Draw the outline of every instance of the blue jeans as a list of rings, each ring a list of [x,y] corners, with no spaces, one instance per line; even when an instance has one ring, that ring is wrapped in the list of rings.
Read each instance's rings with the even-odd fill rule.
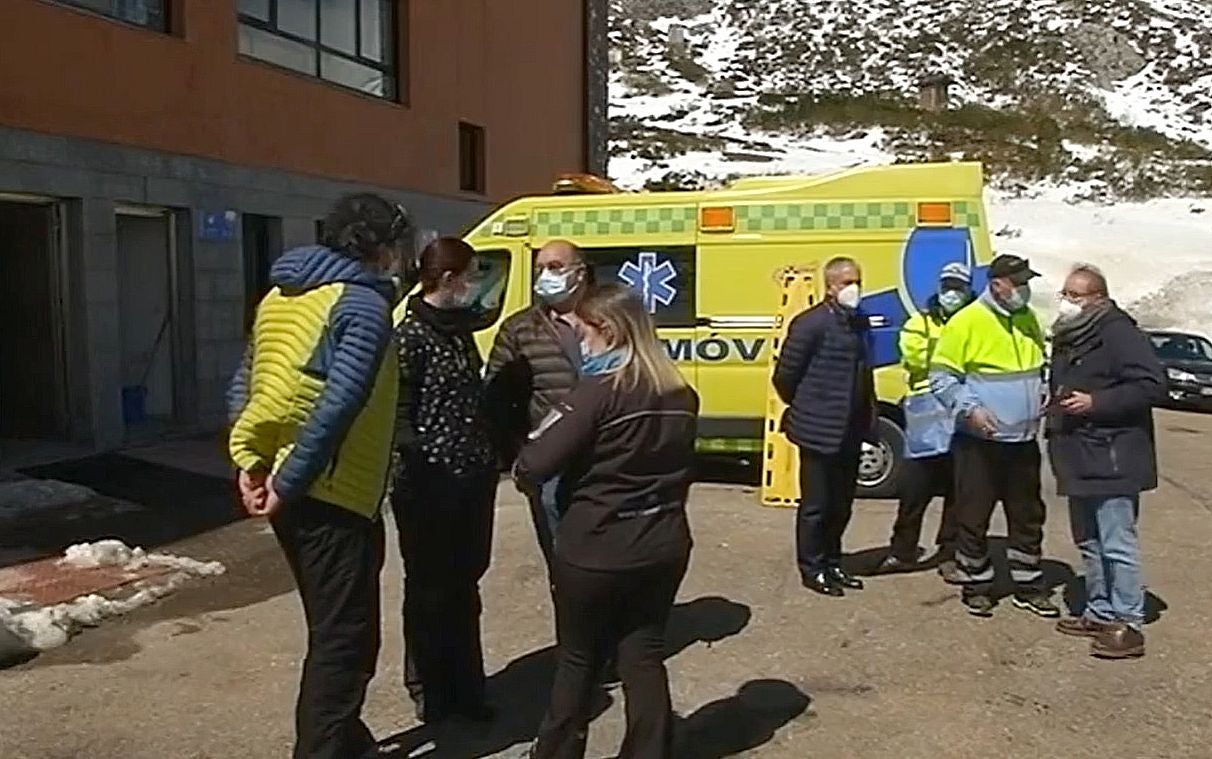
[[[1102,622],[1123,622],[1139,631],[1144,621],[1145,595],[1141,576],[1137,521],[1139,509],[1139,495],[1105,497],[1070,497],[1070,514],[1073,537],[1083,559],[1087,600],[1084,616]]]
[[[560,479],[558,476],[544,483],[539,490],[538,497],[530,501],[531,514],[541,551],[549,573],[549,579],[552,575],[555,537],[561,515],[558,500],[558,490]]]

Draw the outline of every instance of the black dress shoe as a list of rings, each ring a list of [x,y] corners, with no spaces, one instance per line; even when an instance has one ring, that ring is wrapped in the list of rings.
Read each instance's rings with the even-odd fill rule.
[[[849,574],[840,568],[834,567],[828,570],[828,574],[831,580],[836,584],[844,588],[849,589],[860,590],[864,588],[863,581]]]
[[[461,705],[455,709],[455,714],[460,717],[471,722],[478,723],[489,723],[494,721],[497,715],[497,711],[493,706],[486,702],[478,702]]]
[[[825,572],[820,572],[804,577],[802,581],[803,586],[808,589],[820,594],[833,597],[840,597],[844,596],[844,592],[840,586],[834,582],[832,578]]]

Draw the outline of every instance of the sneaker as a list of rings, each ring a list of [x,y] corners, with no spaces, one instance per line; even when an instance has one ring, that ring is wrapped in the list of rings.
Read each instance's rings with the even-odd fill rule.
[[[1015,594],[1013,598],[1013,604],[1018,608],[1030,611],[1039,616],[1047,618],[1055,618],[1061,616],[1060,608],[1054,603],[1049,595],[1045,593],[1035,593],[1031,594]]]
[[[955,585],[961,585],[963,581],[957,562],[954,560],[944,560],[939,563],[937,570],[938,573],[945,583]]]
[[[973,595],[964,597],[962,599],[968,613],[974,616],[985,618],[993,617],[993,612],[996,605],[992,598],[986,595]]]
[[[876,568],[876,574],[891,574],[909,572],[918,567],[918,561],[914,560],[910,560],[900,557],[893,553],[889,553]]]
[[[1061,619],[1056,625],[1056,630],[1063,634],[1076,637],[1088,637],[1095,638],[1113,626],[1112,623],[1100,621],[1084,616]]]
[[[1113,623],[1094,640],[1091,646],[1091,655],[1097,658],[1108,659],[1117,659],[1138,658],[1143,656],[1145,652],[1145,640],[1142,632],[1122,623]]]

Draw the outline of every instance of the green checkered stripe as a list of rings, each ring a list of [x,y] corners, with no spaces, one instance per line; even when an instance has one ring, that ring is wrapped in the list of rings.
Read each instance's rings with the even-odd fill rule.
[[[979,204],[963,201],[956,201],[953,205],[953,223],[954,227],[977,229],[982,227]]]
[[[742,206],[736,207],[738,232],[811,231],[834,230],[891,230],[912,228],[917,223],[911,204],[905,202],[859,203],[770,204]]]
[[[696,450],[701,453],[727,454],[736,453],[760,453],[762,449],[762,441],[755,439],[723,438],[699,438],[696,442]]]
[[[557,210],[536,212],[534,219],[534,233],[540,237],[563,237],[643,235],[693,233],[696,228],[697,210],[695,206],[672,206],[668,207],[614,208],[583,210]]]

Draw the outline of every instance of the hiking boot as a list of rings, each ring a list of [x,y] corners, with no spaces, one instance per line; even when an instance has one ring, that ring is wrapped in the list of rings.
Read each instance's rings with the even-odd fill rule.
[[[945,583],[955,585],[960,585],[963,581],[957,562],[951,559],[941,561],[936,570]]]
[[[1063,634],[1071,636],[1096,638],[1104,631],[1112,627],[1112,623],[1100,621],[1084,616],[1061,619],[1056,625],[1056,630]]]
[[[1142,632],[1122,623],[1112,623],[1091,643],[1091,655],[1097,658],[1108,659],[1122,659],[1143,657],[1145,650],[1145,640]]]
[[[1018,608],[1030,611],[1039,616],[1047,618],[1055,618],[1061,616],[1060,608],[1054,603],[1049,595],[1041,592],[1028,594],[1015,594],[1013,598],[1013,604]]]
[[[987,595],[972,595],[963,597],[962,601],[968,613],[974,616],[984,618],[988,618],[993,616],[993,612],[996,605],[993,599]]]

